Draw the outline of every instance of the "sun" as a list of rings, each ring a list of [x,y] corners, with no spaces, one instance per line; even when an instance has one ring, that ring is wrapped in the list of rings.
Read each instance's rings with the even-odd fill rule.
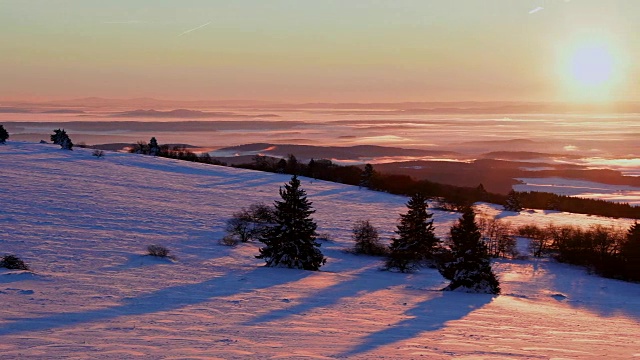
[[[570,74],[574,81],[581,86],[594,88],[606,86],[612,79],[615,64],[612,53],[607,47],[602,44],[586,44],[574,50],[569,61]]]
[[[614,43],[603,38],[592,37],[574,39],[561,48],[559,73],[562,79],[565,97],[572,101],[602,102],[614,100],[616,94],[620,88],[623,77],[622,57],[619,50],[615,47]]]

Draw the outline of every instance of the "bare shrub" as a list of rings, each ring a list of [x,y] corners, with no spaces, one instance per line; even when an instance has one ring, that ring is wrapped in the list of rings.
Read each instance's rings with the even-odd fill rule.
[[[495,257],[509,257],[514,258],[518,256],[515,237],[512,234],[511,223],[495,218],[483,216],[477,218],[476,222],[488,249],[490,256]]]
[[[157,257],[166,258],[170,258],[169,253],[171,252],[166,247],[159,245],[152,244],[147,247],[148,255]]]
[[[248,209],[244,208],[240,211],[233,214],[231,218],[226,223],[226,228],[227,236],[235,237],[242,242],[247,242],[255,240],[261,236],[275,220],[274,209],[262,203],[251,204]]]
[[[102,150],[97,149],[93,151],[92,156],[94,156],[98,158],[99,159],[103,157],[104,155],[104,151]]]
[[[548,251],[551,243],[548,231],[537,226],[530,224],[520,226],[517,230],[518,235],[527,238],[531,240],[529,244],[529,249],[534,257],[541,257],[544,253]],[[550,228],[553,225],[549,225]]]
[[[354,224],[352,231],[352,238],[355,242],[354,251],[355,253],[378,256],[382,256],[387,255],[388,251],[387,247],[381,243],[377,229],[372,225],[370,224],[369,220],[360,220]]]
[[[0,258],[0,267],[15,270],[30,270],[27,264],[17,256],[8,254]]]

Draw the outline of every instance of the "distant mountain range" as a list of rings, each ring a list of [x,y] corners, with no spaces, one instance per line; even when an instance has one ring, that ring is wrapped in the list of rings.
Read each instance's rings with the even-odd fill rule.
[[[361,114],[365,115],[388,114],[402,114],[409,115],[455,113],[501,114],[520,113],[590,113],[594,112],[603,113],[640,113],[640,102],[619,102],[610,104],[588,103],[579,104],[560,102],[511,102],[497,101],[487,102],[469,101],[447,102],[407,102],[391,103],[387,102],[371,103],[329,103],[325,102],[293,103],[269,101],[250,100],[164,100],[149,98],[114,99],[95,97],[86,97],[77,99],[35,102],[21,101],[3,101],[2,106],[25,109],[31,109],[35,107],[62,108],[78,108],[98,110],[131,109],[205,109],[219,108],[221,109],[282,110],[330,111],[339,114]]]
[[[111,117],[127,117],[150,118],[218,118],[222,117],[229,118],[254,118],[259,117],[263,118],[268,117],[280,117],[275,114],[269,114],[247,115],[230,112],[209,112],[185,109],[178,109],[167,111],[160,111],[152,109],[146,110],[138,109],[138,110],[119,112],[110,114]]]
[[[63,109],[41,110],[28,108],[14,107],[0,107],[0,113],[19,113],[36,114],[40,113],[41,114],[85,114],[85,112],[81,110],[71,109]]]

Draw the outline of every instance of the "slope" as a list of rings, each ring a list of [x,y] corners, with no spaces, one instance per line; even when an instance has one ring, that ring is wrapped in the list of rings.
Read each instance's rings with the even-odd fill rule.
[[[497,297],[438,292],[446,283],[435,270],[426,269],[413,275],[379,271],[381,259],[347,254],[343,250],[351,246],[350,229],[355,220],[370,219],[386,240],[392,235],[398,215],[405,211],[406,198],[326,182],[303,179],[303,184],[315,206],[319,232],[332,235],[321,247],[329,262],[319,273],[266,267],[254,257],[258,244],[245,244],[232,248],[220,245],[225,220],[236,210],[255,202],[271,203],[288,176],[205,165],[133,154],[109,153],[102,159],[93,158],[88,150],[63,151],[51,145],[12,142],[0,147],[0,252],[17,254],[31,265],[35,273],[0,270],[0,353],[3,358],[213,358],[234,359],[257,358],[314,358],[411,359],[423,356],[430,359],[463,358],[585,358],[604,356],[621,359],[640,355],[640,285],[593,277],[582,270],[548,261],[500,260],[495,265],[505,295]],[[499,213],[513,221],[551,221],[549,216],[584,225],[596,221],[611,223],[615,220],[569,214],[511,213]],[[176,261],[155,260],[143,255],[146,245],[155,243],[167,246],[177,257]],[[436,211],[434,217],[439,235],[443,236],[458,214]],[[484,204],[484,211],[498,213],[497,208]]]

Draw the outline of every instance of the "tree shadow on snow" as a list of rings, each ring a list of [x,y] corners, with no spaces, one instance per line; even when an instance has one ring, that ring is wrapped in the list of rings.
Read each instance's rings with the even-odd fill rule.
[[[552,282],[552,297],[558,301],[565,302],[570,306],[594,312],[601,316],[607,317],[618,316],[630,317],[635,321],[640,321],[640,284],[605,278],[594,274],[587,274],[585,269],[575,266],[552,262],[539,265],[546,267],[553,277]]]
[[[394,324],[389,324],[387,328],[368,335],[356,346],[352,349],[336,356],[347,358],[371,351],[384,346],[411,339],[424,332],[435,331],[445,328],[448,322],[458,320],[463,318],[472,312],[488,304],[494,299],[494,295],[461,293],[455,292],[434,292],[435,295],[419,303],[405,313],[409,318]]]
[[[324,308],[328,307],[341,301],[345,298],[357,296],[367,293],[372,293],[385,288],[392,286],[402,285],[410,275],[406,274],[401,275],[393,273],[380,274],[380,270],[376,268],[363,270],[352,278],[321,289],[300,300],[300,303],[290,307],[271,311],[245,323],[244,325],[253,325],[275,321],[297,315],[302,315],[315,309]]]
[[[126,316],[134,316],[174,310],[187,306],[203,303],[216,298],[226,297],[298,281],[313,273],[309,271],[260,267],[250,271],[227,274],[198,283],[168,287],[136,297],[124,299],[123,304],[116,306],[82,311],[58,313],[42,317],[13,319],[4,323],[0,331],[0,336],[30,331],[37,331],[48,330]]]
[[[43,280],[41,277],[29,271],[19,270],[8,271],[4,271],[0,270],[0,283],[10,283],[23,281],[30,280]]]
[[[124,263],[103,268],[102,270],[107,271],[119,271],[134,268],[139,268],[141,267],[158,265],[169,264],[169,265],[175,263],[173,259],[166,257],[157,257],[149,255],[133,254],[129,254],[126,261]]]

